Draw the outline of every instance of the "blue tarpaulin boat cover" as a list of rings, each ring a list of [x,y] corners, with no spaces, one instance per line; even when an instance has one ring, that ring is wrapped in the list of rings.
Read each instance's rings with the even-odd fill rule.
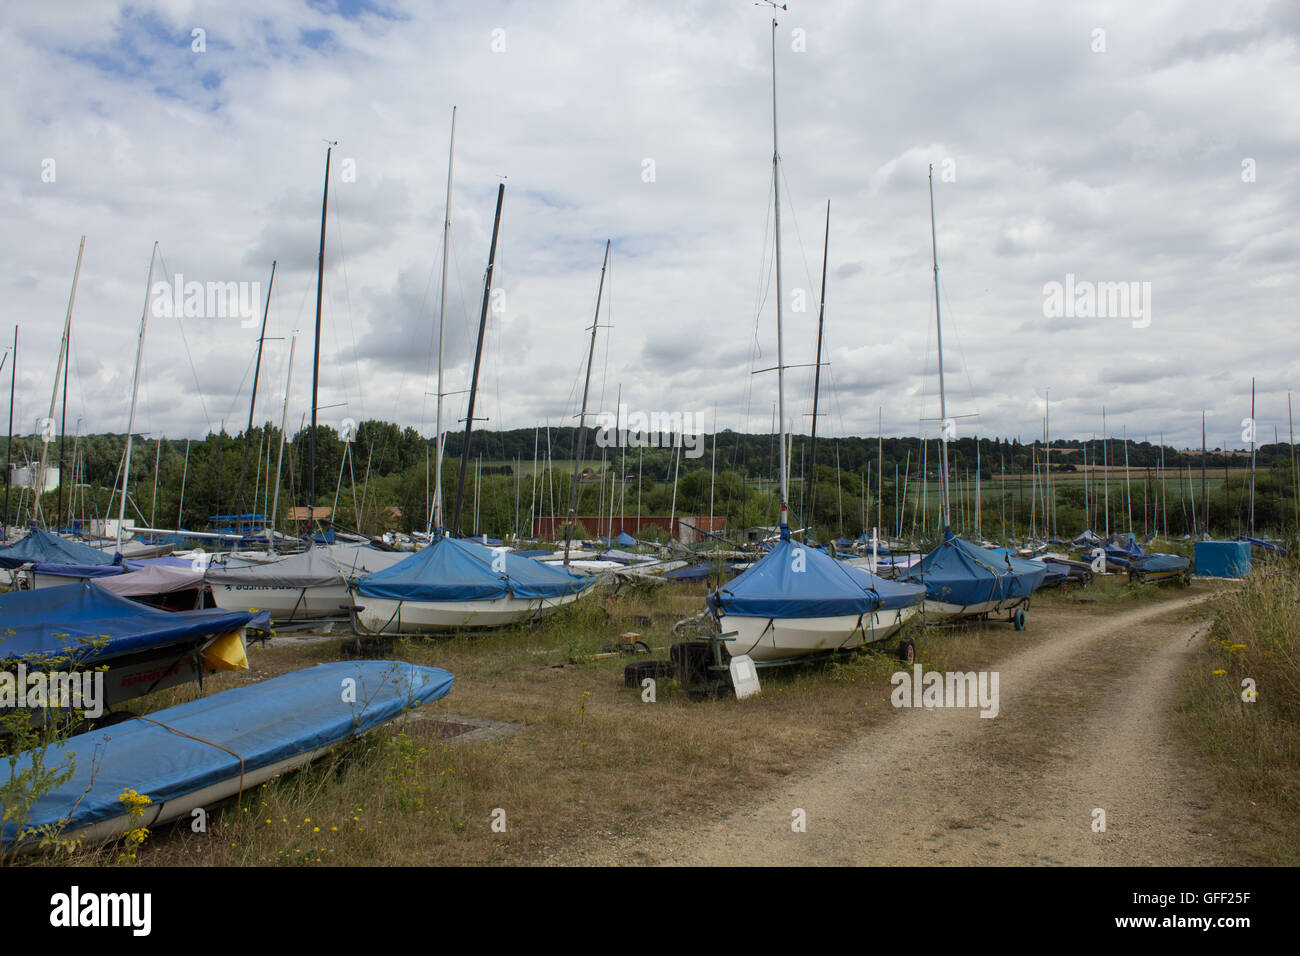
[[[1070,578],[1069,568],[1055,563],[1044,561],[1043,563],[1047,570],[1042,583],[1044,585],[1050,585],[1057,584]]]
[[[114,555],[33,527],[27,535],[12,546],[0,548],[0,567],[16,568],[29,563],[64,564],[83,566],[111,565],[120,560]]]
[[[356,591],[364,596],[407,601],[461,601],[494,600],[506,597],[529,599],[556,598],[580,592],[593,582],[589,577],[572,573],[561,566],[549,565],[503,550],[494,550],[469,540],[442,537],[397,564],[358,580]]]
[[[611,549],[598,554],[600,560],[614,561],[626,565],[641,563],[648,560],[647,555],[640,555],[616,549]]]
[[[885,611],[897,610],[921,603],[925,596],[925,590],[922,586],[884,578],[872,574],[866,567],[859,565],[848,565],[849,572],[864,581],[864,587],[872,588],[881,598],[879,609]]]
[[[622,547],[628,547],[635,546],[637,542],[635,538],[625,532],[621,532],[614,540],[614,542]]]
[[[60,666],[75,666],[104,661],[121,655],[160,646],[191,642],[251,624],[255,614],[211,609],[188,611],[162,611],[118,596],[88,582],[63,586],[0,594],[0,659],[57,660]]]
[[[879,580],[863,569],[840,562],[819,551],[783,538],[765,555],[726,586],[708,595],[708,605],[716,612],[739,616],[788,619],[856,615],[870,613],[884,606],[887,591],[891,600],[896,596],[892,583]],[[920,600],[920,589],[912,589],[914,600]]]
[[[1199,576],[1208,576],[1234,578],[1244,577],[1252,570],[1253,558],[1249,541],[1198,541],[1194,543],[1195,573]]]
[[[687,583],[699,583],[707,580],[709,575],[713,569],[708,564],[697,564],[675,569],[665,573],[664,577],[670,580]]]
[[[1135,559],[1145,556],[1146,552],[1136,542],[1131,534],[1127,543],[1120,544],[1112,543],[1105,545],[1106,558],[1107,564],[1122,568],[1128,568],[1132,566]]]
[[[1136,557],[1132,561],[1132,565],[1144,573],[1155,573],[1176,571],[1188,568],[1191,564],[1188,558],[1176,555],[1161,553],[1150,553]]]
[[[28,828],[64,823],[65,833],[125,814],[120,797],[128,787],[151,798],[154,807],[208,787],[358,735],[399,716],[403,711],[446,696],[454,680],[451,672],[393,660],[325,663],[251,685],[235,688],[147,715],[167,727],[135,719],[54,744],[43,756],[47,767],[60,767],[65,754],[72,756],[73,777],[36,800],[27,823]],[[17,837],[13,823],[6,821],[1,839],[7,846]],[[16,770],[20,773],[31,767],[31,753],[19,756]],[[354,702],[345,701],[345,680],[355,680]]]
[[[1048,570],[1044,564],[981,548],[950,534],[939,546],[925,557],[900,580],[924,585],[927,596],[931,600],[963,606],[1027,597],[1042,584]]]
[[[665,573],[664,578],[683,583],[698,583],[706,581],[711,574],[716,574],[718,570],[718,564],[714,562],[691,565]],[[728,576],[736,576],[738,568],[744,567],[744,562],[726,562]]]
[[[126,573],[129,569],[125,563],[111,564],[96,564],[92,565],[38,562],[33,565],[33,570],[39,574],[71,578],[104,578],[116,576]]]
[[[1262,539],[1251,537],[1247,535],[1241,535],[1235,540],[1247,542],[1253,546],[1258,547],[1264,550],[1285,553],[1286,548],[1276,543]]]

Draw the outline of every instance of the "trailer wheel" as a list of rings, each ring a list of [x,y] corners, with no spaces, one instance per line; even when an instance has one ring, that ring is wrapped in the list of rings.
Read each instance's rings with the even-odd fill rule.
[[[905,639],[900,642],[898,653],[900,660],[907,663],[913,663],[915,660],[915,647],[914,642],[910,639]]]
[[[1024,608],[1017,608],[1014,612],[1012,618],[1013,626],[1016,631],[1023,631],[1026,627],[1026,614]]]

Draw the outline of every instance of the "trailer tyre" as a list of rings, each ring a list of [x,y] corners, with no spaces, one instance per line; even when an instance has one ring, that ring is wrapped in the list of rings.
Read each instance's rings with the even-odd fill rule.
[[[900,660],[909,664],[915,662],[915,647],[914,642],[910,639],[905,639],[900,642],[898,653]]]
[[[1012,618],[1013,626],[1016,631],[1023,631],[1026,627],[1026,614],[1024,608],[1017,608],[1014,612]]]

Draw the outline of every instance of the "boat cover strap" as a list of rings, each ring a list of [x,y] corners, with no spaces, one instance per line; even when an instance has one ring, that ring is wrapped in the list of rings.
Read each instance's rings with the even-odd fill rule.
[[[191,734],[152,718],[136,715],[134,719],[154,724],[179,735],[214,747],[233,756],[240,762],[240,775],[239,788],[237,794],[237,811],[239,810],[242,799],[242,793],[244,788],[245,762],[243,756],[228,748],[213,741]]]

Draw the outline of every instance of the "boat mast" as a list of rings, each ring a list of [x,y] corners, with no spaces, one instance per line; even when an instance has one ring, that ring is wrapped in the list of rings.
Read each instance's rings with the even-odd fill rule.
[[[1123,426],[1123,432],[1125,467],[1125,493],[1127,505],[1128,534],[1132,535],[1133,531],[1130,478],[1129,465],[1129,447],[1126,432],[1126,426]]]
[[[445,326],[445,313],[450,230],[451,226],[451,204],[453,173],[455,121],[457,108],[453,106],[449,147],[448,171],[445,207],[439,319],[438,358],[438,375],[436,389],[436,419],[435,462],[434,468],[435,484],[430,522],[426,531],[430,534],[442,528],[442,479],[443,439],[442,414],[444,391],[443,387]]]
[[[609,506],[609,520],[606,531],[606,535],[610,540],[610,545],[612,549],[614,510],[615,485],[613,473],[611,474],[611,482]],[[617,390],[616,404],[616,419],[615,436],[617,441],[621,424],[621,382]],[[609,469],[613,469],[614,457],[611,452],[609,464]],[[603,487],[603,476],[602,478],[602,489]]]
[[[877,519],[876,532],[874,536],[878,538],[880,528],[882,527],[883,475],[883,409],[878,407],[878,440],[877,495]]]
[[[34,495],[34,513],[43,517],[41,498],[45,489],[45,480],[47,465],[47,459],[55,407],[60,387],[60,377],[66,378],[66,366],[68,354],[71,321],[85,242],[84,234],[80,241],[70,296],[65,318],[59,355],[47,418],[50,428],[43,428],[41,459],[38,474],[38,481]],[[60,510],[61,504],[62,472],[60,472]]]
[[[828,199],[827,204],[826,225],[824,242],[823,269],[819,307],[818,328],[814,377],[814,388],[810,451],[811,472],[808,488],[808,498],[804,520],[805,530],[812,523],[815,510],[815,498],[817,478],[816,450],[820,376],[821,370],[828,255],[830,203]]]
[[[1045,394],[1045,405],[1044,428],[1045,447],[1044,486],[1046,500],[1045,505],[1045,536],[1050,539],[1052,535],[1052,522],[1055,503],[1051,493],[1050,458],[1050,389],[1046,389]]]
[[[60,418],[60,430],[58,500],[56,518],[62,517],[65,459],[66,433],[66,406],[68,383],[68,367],[70,363],[70,329],[69,327],[68,348],[68,354],[65,362],[62,389],[62,394]],[[72,492],[69,496],[69,519],[66,525],[71,530]],[[75,439],[74,441],[74,460],[75,458]]]
[[[1005,548],[1007,541],[1006,536],[1005,503],[1005,463],[1003,458],[1003,454],[1000,450],[999,457],[1000,481],[1000,496],[1001,536],[1001,543]]]
[[[1291,395],[1288,391],[1288,416],[1290,432],[1290,445],[1293,479],[1297,489],[1297,493],[1293,498],[1295,508],[1297,529],[1300,529],[1300,478],[1296,472],[1296,460]]]
[[[1207,492],[1207,473],[1206,436],[1205,412],[1203,409],[1202,418],[1202,493],[1204,516],[1202,534],[1208,538],[1209,534],[1208,524],[1209,520],[1209,502]]]
[[[920,520],[921,538],[923,541],[928,533],[928,504],[927,500],[928,494],[928,442],[922,438],[920,443],[922,448],[921,465],[920,498]]]
[[[783,539],[789,539],[788,516],[788,475],[789,455],[786,443],[786,418],[784,408],[784,361],[782,328],[783,320],[783,296],[779,175],[779,157],[777,107],[776,46],[775,39],[778,23],[774,14],[771,27],[772,98],[773,134],[772,174],[773,183],[776,302],[777,324],[778,422],[780,439],[779,520],[780,534]],[[786,10],[786,4],[776,4],[773,0],[763,0],[775,9]]]
[[[1103,405],[1102,410],[1103,436],[1103,488],[1104,496],[1105,526],[1104,533],[1107,543],[1109,543],[1109,511],[1108,488],[1108,436],[1105,423],[1105,409]]]
[[[158,245],[156,241],[152,249],[138,339],[128,424],[125,454],[122,472],[122,485],[116,534],[116,551],[121,554],[123,526],[129,478],[140,369],[145,341],[150,292],[152,288],[152,278]]]
[[[275,553],[275,530],[278,514],[278,503],[281,486],[281,472],[286,441],[287,413],[292,383],[293,366],[296,349],[297,332],[292,336],[280,427],[280,440],[277,462],[275,485],[272,507],[269,515],[268,540],[268,553]]]
[[[7,529],[9,518],[10,488],[12,464],[12,448],[13,434],[12,423],[13,419],[18,341],[18,326],[15,325],[11,367],[11,387],[8,422],[7,443],[6,449],[7,457],[5,473],[5,511],[0,523]]]
[[[184,459],[182,481],[178,506],[178,515],[176,527],[178,531],[183,530],[183,525],[182,521],[184,494],[187,480],[188,466],[188,460],[190,448],[190,439],[187,439]],[[74,448],[74,465],[75,461],[76,453]]]
[[[585,452],[586,434],[586,417],[596,336],[599,325],[599,315],[606,272],[610,253],[611,241],[607,239],[598,287],[598,294],[589,345],[589,352],[584,385],[582,404],[579,419],[579,430],[566,526],[565,530],[564,567],[569,567],[572,533],[576,518],[576,504],[582,463]]]
[[[1167,494],[1164,446],[1163,439],[1163,432],[1160,432],[1160,463],[1159,472],[1160,478],[1158,482],[1159,496],[1161,508],[1161,524],[1166,538],[1169,534],[1167,511]]]
[[[711,534],[714,530],[714,499],[716,476],[716,437],[717,433],[716,424],[716,402],[715,402],[713,418],[712,450],[711,459],[710,493],[709,528]],[[624,477],[626,473],[624,468]]]
[[[1256,461],[1255,422],[1255,380],[1252,376],[1250,431],[1251,461],[1249,507],[1249,533],[1251,537],[1255,537],[1255,483]]]
[[[314,513],[316,458],[316,441],[319,371],[321,318],[323,291],[323,281],[329,177],[332,148],[335,142],[330,142],[327,148],[327,160],[325,173],[318,258],[318,275],[315,320],[315,332],[312,379],[311,416],[311,429],[309,435],[309,458],[306,480],[306,510],[308,533],[308,548],[315,546]]]
[[[162,442],[159,438],[155,440],[155,465],[153,489],[149,526],[152,528],[156,527],[156,510],[157,496],[158,476],[160,461],[161,446]]]
[[[244,433],[244,444],[240,477],[236,498],[236,531],[240,530],[239,514],[245,510],[243,494],[247,471],[251,432],[254,423],[255,405],[260,375],[260,367],[262,358],[267,320],[269,315],[269,305],[272,292],[277,262],[273,260],[271,273],[264,305],[264,312],[258,344],[250,403],[248,423]],[[254,508],[256,508],[256,487],[254,497]]]
[[[932,235],[932,256],[935,297],[940,405],[941,434],[940,439],[940,467],[942,474],[941,489],[941,511],[945,537],[950,535],[950,510],[948,478],[947,427],[946,398],[942,350],[942,342],[937,255],[937,245],[933,191],[933,168],[932,163],[929,168],[929,188]]]
[[[537,526],[537,498],[538,468],[539,426],[535,425],[535,433],[533,466],[531,478],[532,490],[530,502],[530,539],[534,540],[538,537]]]
[[[465,437],[461,455],[453,528],[454,534],[460,537],[460,521],[464,500],[464,488],[471,449],[472,429],[477,388],[485,330],[491,295],[498,235],[504,191],[504,183],[499,183],[487,269],[486,268],[480,319],[467,413]]]

